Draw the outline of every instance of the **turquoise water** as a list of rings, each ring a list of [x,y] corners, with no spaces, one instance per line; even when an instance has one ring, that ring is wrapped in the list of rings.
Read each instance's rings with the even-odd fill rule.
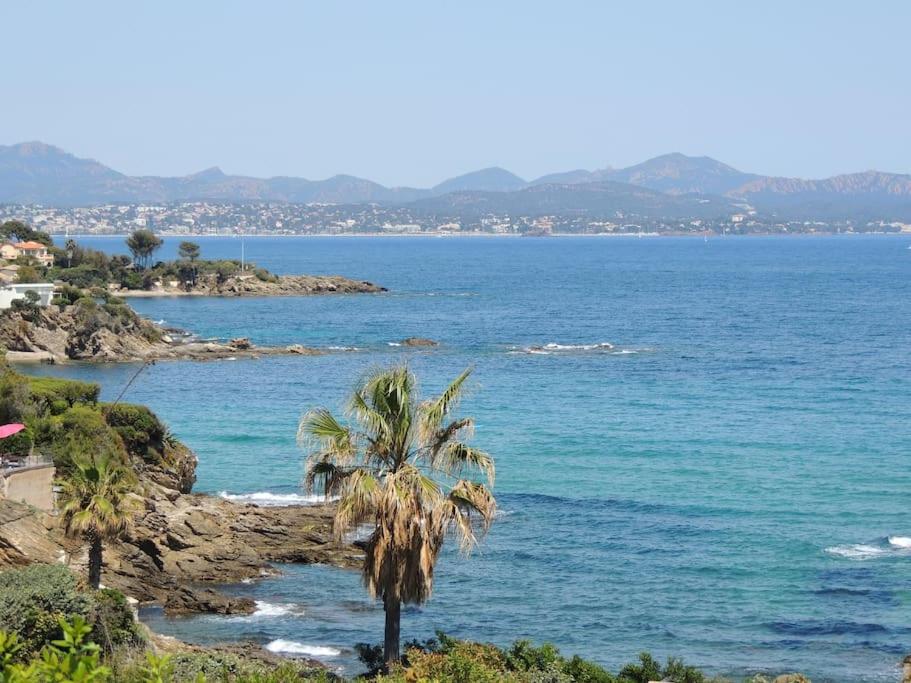
[[[645,648],[660,656],[679,655],[714,672],[737,675],[766,670],[801,670],[817,681],[894,681],[899,659],[911,651],[911,472],[911,255],[908,238],[851,238],[607,239],[257,238],[244,241],[247,257],[274,271],[338,273],[376,281],[392,290],[385,295],[268,299],[177,299],[133,301],[143,315],[211,337],[251,336],[255,343],[355,347],[359,350],[323,356],[155,365],[130,389],[128,400],[150,404],[200,456],[198,490],[236,495],[297,495],[302,460],[293,440],[298,416],[316,405],[340,406],[357,377],[373,366],[407,359],[431,392],[470,363],[476,371],[465,411],[477,417],[476,442],[496,455],[501,516],[480,551],[465,561],[452,551],[442,557],[433,601],[404,613],[403,636],[425,638],[438,628],[452,634],[503,643],[525,636],[617,667]],[[248,638],[317,654],[350,671],[353,642],[381,640],[382,610],[364,596],[356,574],[325,567],[288,567],[283,578],[232,589],[261,601],[262,613],[246,618],[206,617],[168,620],[151,610],[146,616],[160,630],[196,640]],[[106,397],[118,394],[133,366],[47,368],[42,371],[101,381]],[[205,257],[240,257],[240,239],[200,239]],[[414,334],[441,340],[439,349],[409,351],[388,344]],[[83,243],[120,251],[121,239],[96,237]]]

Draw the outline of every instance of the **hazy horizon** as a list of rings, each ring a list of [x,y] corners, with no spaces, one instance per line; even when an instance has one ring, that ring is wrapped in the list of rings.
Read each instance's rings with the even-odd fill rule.
[[[500,165],[526,179],[579,168],[625,167],[669,152],[711,157],[751,173],[817,178],[870,169],[911,173],[911,134],[904,120],[911,103],[904,76],[903,31],[911,19],[911,6],[894,1],[865,6],[842,3],[700,3],[696,8],[655,1],[622,8],[571,3],[559,7],[526,3],[440,5],[341,3],[317,7],[278,2],[255,8],[238,3],[160,3],[153,7],[96,2],[85,5],[56,5],[53,16],[34,7],[8,6],[1,11],[6,25],[37,29],[10,32],[6,49],[22,58],[7,79],[9,102],[0,115],[1,145],[39,140],[131,175],[181,176],[218,165],[225,173],[261,177],[284,175],[319,179],[342,173],[368,178],[389,186],[428,187],[455,175]]]

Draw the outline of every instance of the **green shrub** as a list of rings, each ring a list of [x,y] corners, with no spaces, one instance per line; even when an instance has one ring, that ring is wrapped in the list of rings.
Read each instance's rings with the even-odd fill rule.
[[[13,435],[0,440],[0,455],[10,455],[25,456],[29,455],[34,444],[34,438],[31,429],[27,428]]]
[[[103,403],[101,408],[107,422],[122,439],[128,453],[141,456],[145,461],[157,461],[161,458],[167,435],[167,430],[161,422],[146,406],[121,403],[116,405]]]
[[[103,270],[88,264],[84,264],[68,268],[55,269],[54,276],[58,279],[76,288],[89,288],[93,286],[104,286],[108,278],[108,274]]]
[[[127,454],[121,437],[107,422],[101,411],[94,406],[82,405],[75,405],[61,414],[39,420],[35,424],[35,442],[52,457],[57,468],[65,474],[71,465],[74,459],[94,457],[110,458],[120,462],[127,462]]]
[[[76,577],[65,566],[35,564],[20,569],[10,570],[0,573],[0,631],[17,634],[22,644],[21,655],[25,657],[36,654],[41,648],[62,635],[58,619],[62,617],[69,619],[76,615],[87,617],[93,610],[93,601],[89,595],[79,590]]]
[[[71,407],[77,404],[96,405],[98,400],[100,389],[99,384],[48,377],[29,377],[25,378],[30,392],[31,397],[40,413],[50,412],[55,402],[61,401]]]
[[[61,619],[71,620],[77,617],[84,619],[89,626],[92,641],[103,647],[106,652],[111,652],[116,648],[142,643],[138,628],[124,596],[117,591],[106,589],[95,592],[82,591],[78,578],[63,565],[34,564],[23,568],[0,572],[0,631],[16,635],[21,646],[16,657],[21,661],[38,653],[44,647],[65,635],[60,624]]]
[[[254,274],[257,279],[264,282],[275,283],[279,282],[279,277],[262,268],[257,268],[254,270]]]

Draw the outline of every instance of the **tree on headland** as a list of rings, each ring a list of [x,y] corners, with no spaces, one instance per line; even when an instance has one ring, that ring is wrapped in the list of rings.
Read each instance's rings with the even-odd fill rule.
[[[189,281],[192,286],[196,285],[198,277],[198,271],[194,262],[200,257],[200,246],[196,243],[188,241],[182,241],[179,245],[178,251],[181,258],[190,262],[189,266],[184,273],[184,268],[181,268],[182,276],[185,281]]]
[[[120,537],[132,527],[134,515],[138,510],[138,501],[132,495],[137,489],[137,483],[131,472],[127,468],[108,457],[97,456],[73,461],[72,467],[60,481],[60,491],[58,501],[65,529],[68,535],[81,537],[88,542],[88,582],[92,588],[99,589],[103,560],[103,542]]]
[[[200,246],[196,243],[188,241],[182,241],[179,245],[179,256],[190,261],[191,263],[200,257]]]
[[[374,529],[366,543],[363,578],[370,595],[383,600],[385,615],[384,661],[389,665],[399,660],[401,604],[423,604],[432,594],[434,569],[447,531],[454,530],[466,554],[476,543],[474,519],[477,515],[485,531],[495,518],[496,502],[488,486],[461,476],[465,472],[479,472],[493,485],[495,469],[491,456],[461,441],[472,430],[472,419],[451,417],[471,370],[465,370],[438,396],[422,402],[417,397],[416,377],[406,366],[400,366],[374,373],[351,396],[349,408],[354,424],[345,425],[324,408],[311,411],[301,419],[297,438],[308,450],[306,488],[339,497],[333,528],[338,541],[347,531],[367,523]]]
[[[48,233],[34,229],[26,223],[16,220],[10,220],[0,224],[0,239],[6,240],[27,241],[35,241],[43,244],[47,246],[53,246],[53,240]]]
[[[151,265],[152,255],[163,245],[163,240],[157,236],[152,231],[145,229],[135,230],[127,239],[126,242],[127,246],[134,258],[134,262],[139,268],[144,269]]]

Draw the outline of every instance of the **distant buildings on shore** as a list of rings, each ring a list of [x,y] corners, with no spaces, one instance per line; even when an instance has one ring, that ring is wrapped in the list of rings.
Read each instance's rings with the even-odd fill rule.
[[[717,217],[659,218],[641,216],[631,212],[534,215],[503,213],[480,213],[470,216],[422,211],[411,206],[370,204],[297,204],[261,202],[235,203],[201,201],[169,204],[111,204],[83,207],[49,207],[37,205],[0,205],[0,221],[17,219],[50,234],[124,234],[140,228],[148,228],[165,235],[213,235],[236,234],[263,235],[358,234],[559,234],[564,233],[597,234],[653,233],[662,234],[783,234],[802,233],[911,232],[911,224],[877,221],[862,223],[852,221],[792,220],[786,221],[760,216],[754,211],[745,211]],[[54,258],[39,243],[2,244],[0,256],[12,261],[14,251],[26,251],[41,263],[51,264]]]

